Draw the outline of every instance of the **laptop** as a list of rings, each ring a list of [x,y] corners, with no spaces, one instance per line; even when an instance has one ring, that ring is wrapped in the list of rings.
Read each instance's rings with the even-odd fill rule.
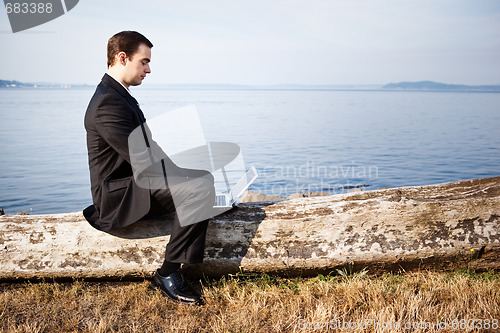
[[[229,191],[219,192],[216,193],[216,200],[214,208],[218,210],[225,211],[230,209],[237,205],[239,201],[250,185],[254,182],[258,175],[256,168],[252,166],[245,175],[241,177],[238,181]]]

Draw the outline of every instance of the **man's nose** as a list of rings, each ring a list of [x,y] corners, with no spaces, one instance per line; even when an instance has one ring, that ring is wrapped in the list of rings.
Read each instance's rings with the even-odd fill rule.
[[[147,73],[151,73],[151,70],[149,64],[146,66],[145,72]]]

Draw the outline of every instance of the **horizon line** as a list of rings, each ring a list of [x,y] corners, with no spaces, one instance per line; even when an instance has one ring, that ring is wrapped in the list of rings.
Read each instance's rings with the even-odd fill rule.
[[[473,85],[460,83],[446,83],[428,80],[422,80],[420,81],[403,81],[384,83],[361,83],[339,84],[312,84],[290,83],[262,84],[221,83],[147,83],[142,86],[149,87],[169,86],[174,87],[210,87],[208,86],[217,87],[229,87],[252,88],[293,87],[299,88],[300,87],[319,88],[338,87],[336,88],[347,87],[381,87],[392,84],[413,83],[420,83],[424,82],[441,84],[453,86],[478,87],[487,86],[500,86],[500,83],[488,84],[477,84]],[[81,83],[72,83],[50,82],[41,81],[33,82],[29,82],[14,80],[10,80],[0,79],[0,81],[6,81],[15,82],[24,85],[64,86],[86,87],[85,86],[93,87],[97,84]]]

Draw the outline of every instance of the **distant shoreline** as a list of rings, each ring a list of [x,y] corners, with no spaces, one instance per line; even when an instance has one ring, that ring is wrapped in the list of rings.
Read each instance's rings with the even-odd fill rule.
[[[418,82],[408,82],[390,83],[383,86],[383,89],[393,90],[416,91],[445,91],[468,92],[500,92],[500,85],[480,85],[474,86],[459,84],[449,84],[441,83],[430,81],[420,81]]]
[[[88,88],[92,87],[91,85],[81,84],[70,84],[48,83],[28,83],[12,80],[0,80],[0,88],[7,89],[24,89],[28,88],[37,89],[56,88],[60,89],[79,88]]]
[[[421,81],[417,82],[407,82],[391,83],[384,85],[302,85],[294,84],[272,85],[248,85],[226,84],[170,84],[148,85],[148,88],[153,89],[180,90],[256,90],[279,91],[388,91],[395,92],[399,91],[410,92],[468,92],[491,93],[500,93],[500,85],[481,85],[475,86],[441,83],[430,81]],[[94,88],[94,85],[82,84],[39,83],[28,83],[12,80],[0,80],[0,89],[81,89]]]

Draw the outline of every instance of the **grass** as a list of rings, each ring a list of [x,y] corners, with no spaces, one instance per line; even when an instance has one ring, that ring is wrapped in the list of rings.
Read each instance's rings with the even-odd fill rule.
[[[387,273],[381,276],[370,276],[366,271],[354,272],[345,270],[326,275],[319,275],[313,278],[283,278],[266,275],[244,274],[229,275],[220,279],[204,279],[198,287],[203,288],[206,304],[202,307],[179,305],[167,300],[154,290],[150,289],[150,281],[130,282],[119,282],[25,283],[0,285],[0,332],[231,332],[447,332],[492,332],[500,323],[500,273],[491,272],[479,273],[465,270],[451,273],[437,272],[422,272],[397,274]],[[447,322],[447,328],[428,326]],[[477,328],[462,329],[466,324]],[[398,321],[402,325],[400,329],[394,328]],[[409,329],[405,325],[415,325]]]

